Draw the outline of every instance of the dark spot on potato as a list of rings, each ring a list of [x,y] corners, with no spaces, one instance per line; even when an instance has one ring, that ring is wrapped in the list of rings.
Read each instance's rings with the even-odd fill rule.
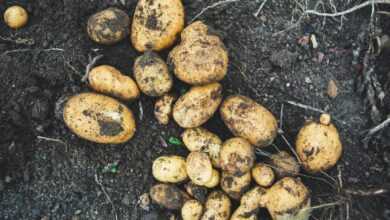
[[[312,156],[315,150],[316,149],[312,147],[310,148],[305,148],[303,151],[303,153],[307,156],[305,157],[309,157]]]
[[[99,119],[97,120],[100,128],[100,135],[105,136],[115,136],[119,134],[124,131],[123,127],[122,127],[121,123],[113,121],[108,121]]]
[[[155,14],[152,14],[148,16],[147,19],[145,26],[149,29],[153,30],[157,30],[159,29],[158,26],[158,22],[157,18]]]
[[[144,68],[148,66],[154,65],[159,62],[159,57],[155,52],[148,50],[150,51],[147,51],[139,58],[138,63],[140,66],[140,67]]]

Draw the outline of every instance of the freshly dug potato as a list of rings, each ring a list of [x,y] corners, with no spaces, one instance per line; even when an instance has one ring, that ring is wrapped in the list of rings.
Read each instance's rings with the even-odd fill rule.
[[[133,45],[138,51],[142,52],[149,50],[159,51],[169,47],[175,42],[177,37],[184,27],[184,8],[181,0],[139,0],[135,10],[131,31],[131,40]]]
[[[208,153],[212,161],[213,166],[220,169],[220,153],[222,142],[220,138],[215,134],[202,127],[198,127],[196,128],[191,128],[187,129],[183,132],[181,136],[183,141],[185,145],[189,151],[200,151]]]
[[[88,76],[88,80],[91,88],[98,92],[114,96],[119,98],[123,100],[132,100],[138,98],[140,93],[138,88],[136,84],[133,79],[128,76],[124,75],[117,69],[111,66],[107,65],[101,65],[94,68],[89,72]]]
[[[222,146],[220,153],[220,163],[222,170],[231,174],[237,175],[241,175],[250,171],[254,164],[255,156],[254,150],[252,146],[249,142],[242,138],[236,137],[238,138],[232,138],[225,141]]]
[[[213,174],[213,170],[212,165],[210,159],[206,153],[195,151],[196,152],[192,152],[187,156],[186,165],[187,173],[192,182],[198,185],[204,185],[209,182],[212,178]]]
[[[228,196],[223,193],[222,191],[213,191],[215,192],[211,192],[207,199],[205,206],[205,211],[201,219],[202,220],[228,220],[230,216],[231,212],[231,202]]]
[[[174,185],[168,184],[157,184],[150,189],[150,196],[153,202],[165,208],[175,210],[180,209],[186,201],[185,194],[178,188]]]
[[[206,187],[197,185],[192,182],[189,182],[184,186],[187,193],[194,198],[199,201],[203,204],[206,200],[208,191]]]
[[[154,108],[154,114],[159,123],[163,125],[167,125],[169,122],[172,112],[173,104],[176,99],[176,96],[172,94],[166,94],[164,95],[156,101]]]
[[[181,127],[186,128],[191,128],[198,127],[204,123],[213,116],[213,115],[222,101],[222,88],[221,84],[216,83],[200,86],[196,86],[192,87],[189,91],[180,97],[177,101],[174,106],[173,113],[173,118]]]
[[[9,27],[14,29],[18,29],[26,25],[28,20],[28,14],[26,10],[23,7],[15,5],[6,9],[6,10],[4,13],[4,21]]]
[[[72,97],[66,102],[64,107],[63,116],[65,123],[74,133],[80,137],[96,143],[116,144],[125,142],[132,138],[136,129],[136,124],[132,112],[124,105],[112,98],[103,95],[92,93],[82,93]]]
[[[279,152],[271,155],[269,163],[272,168],[275,172],[277,177],[281,178],[289,176],[293,177],[298,175],[300,170],[300,166],[298,162],[295,157],[292,156],[292,155],[285,151],[281,151]]]
[[[152,171],[154,178],[161,182],[172,183],[178,183],[183,181],[187,179],[188,177],[186,170],[186,161],[184,157],[178,156],[173,155],[171,156],[162,156],[158,158],[153,162]]]
[[[205,184],[204,185],[208,188],[213,188],[217,186],[218,186],[218,185],[220,181],[220,175],[218,171],[214,169],[213,168],[212,176],[210,180]]]
[[[183,206],[181,210],[181,215],[183,220],[200,220],[202,216],[203,212],[203,206],[199,201],[195,200],[188,200]]]
[[[220,81],[225,77],[228,67],[228,59],[229,61],[228,53],[223,43],[218,36],[212,34],[208,27],[200,21],[197,21],[185,28],[181,35],[181,43],[171,51],[168,58],[176,76],[181,80],[189,84],[196,85],[201,85]]]
[[[309,172],[314,173],[326,170],[332,167],[337,163],[341,156],[343,147],[336,127],[331,123],[329,115],[323,115],[320,123],[314,122],[310,122],[305,125],[300,129],[296,142],[296,150],[299,157],[302,162],[304,168]]]
[[[247,97],[239,95],[235,95],[229,97],[225,99],[221,106],[220,111],[222,119],[230,130],[235,136],[242,137],[246,139],[252,144],[258,147],[264,147],[270,145],[273,141],[277,134],[278,127],[276,119],[272,113],[264,107],[253,100]]]
[[[242,194],[247,190],[250,185],[251,181],[251,174],[252,173],[248,172],[242,175],[234,175],[224,172],[222,172],[221,184],[221,188],[232,198],[237,200],[241,198]]]
[[[252,175],[253,178],[258,185],[263,187],[267,187],[271,186],[275,179],[275,174],[271,167],[267,166],[267,165],[262,163],[258,163],[253,167],[251,171]]]
[[[173,80],[168,70],[168,66],[166,65],[165,61],[160,58],[158,54],[152,51],[146,51],[144,54],[136,59],[134,65],[134,75],[138,85],[141,91],[147,95],[153,97],[160,96],[170,91],[173,84]]]
[[[266,191],[265,189],[258,186],[254,188],[245,193],[242,197],[240,201],[240,205],[234,212],[230,220],[257,220],[258,209],[261,207],[264,207],[266,203],[265,199]]]
[[[111,7],[97,13],[96,13],[89,17],[87,25],[87,32],[91,40],[97,43],[105,45],[111,45],[116,43],[124,39],[129,33],[130,18],[125,12],[117,8]]]

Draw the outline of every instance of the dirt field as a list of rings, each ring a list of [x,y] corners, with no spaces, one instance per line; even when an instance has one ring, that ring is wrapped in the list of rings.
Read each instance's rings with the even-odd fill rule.
[[[172,153],[186,155],[185,148],[178,146],[163,147],[160,138],[179,137],[182,131],[173,121],[167,126],[159,125],[153,115],[154,99],[144,96],[134,103],[127,103],[137,117],[137,132],[135,138],[125,144],[112,146],[95,144],[80,139],[70,132],[56,112],[56,107],[65,96],[89,90],[80,80],[88,63],[88,56],[105,55],[98,63],[113,65],[125,73],[131,74],[133,63],[138,54],[127,39],[113,46],[100,46],[90,41],[86,33],[86,21],[90,15],[109,6],[118,6],[132,16],[137,0],[124,0],[125,6],[114,0],[62,0],[14,1],[0,0],[0,11],[2,15],[7,6],[17,3],[23,5],[29,11],[30,19],[26,27],[17,31],[11,30],[0,20],[0,161],[0,219],[18,220],[53,219],[89,219],[114,220],[116,215],[119,219],[149,220],[166,219],[173,213],[161,210],[152,204],[148,210],[141,209],[138,200],[155,182],[151,176],[151,162],[159,155]],[[253,16],[262,1],[252,0],[242,0],[210,9],[198,18],[216,29],[222,35],[230,56],[229,75],[222,81],[225,96],[238,93],[249,96],[268,107],[279,119],[283,111],[282,127],[289,142],[293,143],[298,130],[306,119],[319,117],[319,113],[288,104],[292,101],[314,107],[331,113],[340,132],[344,146],[343,159],[326,174],[315,175],[305,174],[300,178],[311,188],[313,206],[330,203],[313,211],[313,219],[390,220],[390,194],[371,196],[355,195],[373,188],[387,187],[390,179],[390,128],[384,129],[364,145],[362,132],[376,124],[371,119],[365,96],[357,92],[357,80],[360,76],[355,67],[363,62],[360,58],[354,67],[354,51],[359,45],[359,35],[367,28],[370,18],[370,7],[349,14],[340,24],[340,18],[305,17],[296,28],[292,28],[292,16],[296,21],[300,17],[296,0],[280,0],[268,1],[257,18]],[[378,79],[384,85],[389,84],[387,79],[390,68],[390,52],[383,52],[376,61]],[[184,0],[187,22],[215,0]],[[205,126],[225,139],[231,136],[217,115]],[[390,93],[385,89],[385,98],[379,109],[383,121],[390,110]],[[330,98],[326,92],[330,80],[334,80],[338,89],[338,97]],[[339,12],[360,3],[360,1],[336,1]],[[317,49],[313,49],[304,39],[314,33],[319,44]],[[109,163],[118,163],[118,173],[102,172]],[[377,25],[389,34],[390,20],[380,19]],[[280,149],[289,149],[279,136],[274,144]],[[177,81],[175,90],[180,91],[187,86]],[[325,0],[323,5],[329,11],[331,1]],[[312,9],[317,1],[309,1],[308,7]],[[265,151],[274,152],[276,147],[268,147]],[[267,219],[266,212],[262,211],[263,219]],[[259,154],[258,161],[265,159]],[[168,51],[161,53],[165,58]]]

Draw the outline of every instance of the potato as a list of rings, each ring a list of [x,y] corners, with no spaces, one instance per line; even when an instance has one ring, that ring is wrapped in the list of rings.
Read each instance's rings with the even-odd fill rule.
[[[221,184],[221,188],[232,198],[237,200],[241,198],[242,194],[247,190],[250,185],[251,181],[251,174],[252,173],[248,172],[242,175],[234,175],[224,172],[222,172]]]
[[[173,156],[162,156],[158,158],[153,162],[152,171],[154,178],[161,182],[172,183],[178,183],[183,181],[187,179],[186,164],[186,159],[180,156],[171,155]]]
[[[194,198],[202,203],[204,203],[206,200],[207,195],[208,191],[206,187],[197,185],[192,182],[189,182],[184,186],[187,193]]]
[[[140,90],[147,95],[152,97],[161,96],[170,91],[173,84],[173,80],[168,70],[168,66],[166,65],[165,61],[160,58],[159,55],[152,51],[146,51],[144,54],[136,59],[134,65],[134,74],[136,81],[139,86]]]
[[[253,167],[251,171],[252,175],[253,178],[258,185],[263,187],[267,187],[271,186],[275,179],[275,175],[273,169],[268,166],[267,165],[262,163],[258,163]]]
[[[188,200],[183,206],[181,210],[181,215],[183,220],[200,220],[201,216],[202,218],[203,210],[203,206],[199,201],[195,200]]]
[[[154,108],[154,114],[159,123],[163,125],[167,125],[169,122],[172,112],[173,105],[175,100],[176,100],[176,96],[172,94],[166,94],[164,95],[156,101]]]
[[[186,199],[184,196],[184,192],[183,192],[178,188],[174,185],[166,184],[158,184],[153,186],[150,190],[150,196],[153,202],[165,208],[175,210],[180,209],[183,205],[185,203]]]
[[[111,7],[104,10],[94,14],[89,17],[87,25],[87,32],[91,40],[99,44],[107,45],[111,45],[116,43],[124,39],[129,33],[130,18],[125,12],[117,8]]]
[[[198,151],[207,152],[210,157],[212,161],[213,166],[220,169],[220,153],[222,142],[220,138],[215,134],[202,127],[198,127],[196,128],[190,128],[185,130],[182,134],[182,139],[185,145],[189,151]]]
[[[184,8],[181,0],[139,0],[135,10],[131,30],[131,40],[133,45],[138,51],[142,52],[149,50],[159,51],[169,47],[175,42],[177,37],[184,27]]]
[[[6,9],[6,10],[4,13],[4,21],[9,27],[14,29],[18,29],[26,25],[28,21],[28,14],[26,10],[23,7],[15,5]]]
[[[218,171],[214,169],[213,169],[212,173],[212,177],[211,178],[208,182],[204,184],[207,188],[213,188],[217,186],[219,184],[220,180],[220,175]]]
[[[138,88],[136,84],[133,79],[128,76],[124,75],[117,69],[111,66],[107,65],[101,65],[94,68],[89,72],[88,77],[89,84],[92,89],[98,92],[103,93],[117,97],[123,100],[132,100],[138,98],[140,93]]]
[[[192,182],[198,185],[204,185],[209,182],[212,178],[213,174],[213,170],[212,165],[210,159],[206,153],[195,151],[197,152],[191,152],[188,156],[186,161],[186,165],[187,173]]]
[[[240,205],[234,212],[230,220],[257,220],[258,209],[265,206],[266,201],[265,200],[266,190],[258,186],[254,188],[245,193],[242,197],[240,201]]]
[[[271,112],[261,105],[257,103],[253,100],[247,97],[239,95],[235,95],[229,97],[225,99],[221,106],[220,110],[221,116],[223,120],[232,133],[236,136],[245,138],[252,144],[258,147],[264,147],[270,145],[273,141],[277,134],[278,127],[276,119]]]
[[[222,191],[213,191],[215,192],[211,192],[207,199],[205,206],[205,211],[201,219],[202,220],[228,220],[230,216],[231,212],[231,202],[228,196],[223,193]]]
[[[172,67],[177,78],[189,84],[196,85],[201,85],[221,81],[225,76],[228,69],[228,59],[229,61],[228,53],[223,43],[218,36],[212,34],[208,27],[200,21],[197,21],[186,27],[181,36],[182,42],[172,50],[169,55],[168,62]]]
[[[112,98],[103,95],[92,93],[81,93],[70,98],[65,104],[63,113],[63,117],[66,125],[78,136],[87,140],[98,143],[115,144],[126,142],[133,137],[136,129],[136,124],[132,112],[124,105]]]
[[[248,172],[254,164],[255,156],[254,150],[252,146],[249,142],[242,138],[232,138],[225,141],[222,146],[220,153],[220,162],[222,170],[223,170],[231,174],[237,175],[241,175]]]
[[[298,175],[300,170],[300,166],[298,162],[295,157],[292,156],[292,155],[285,151],[281,151],[279,152],[271,155],[269,163],[272,168],[275,172],[277,177],[281,178],[289,176],[293,177]]]
[[[196,86],[192,87],[189,91],[180,97],[175,104],[173,110],[173,118],[181,127],[186,128],[191,128],[198,127],[204,123],[213,116],[213,115],[222,101],[222,86],[218,83],[215,83],[202,86]]]
[[[336,127],[330,122],[330,115],[322,115],[322,123],[310,122],[305,125],[300,129],[296,142],[296,150],[305,170],[309,172],[314,173],[326,170],[332,168],[338,161],[341,157],[343,148],[340,139],[339,134]]]

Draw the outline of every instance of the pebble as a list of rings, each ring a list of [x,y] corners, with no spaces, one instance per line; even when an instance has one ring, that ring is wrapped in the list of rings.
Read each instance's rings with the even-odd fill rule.
[[[6,176],[5,179],[5,183],[10,183],[12,180],[13,179],[9,176]]]
[[[327,91],[328,96],[332,98],[335,98],[338,94],[338,88],[335,81],[334,80],[330,80],[328,84]]]
[[[148,211],[150,209],[149,204],[150,206],[150,198],[148,193],[145,193],[141,195],[138,201],[139,206],[144,210]]]
[[[305,83],[309,84],[313,82],[312,81],[309,77],[305,77]]]

